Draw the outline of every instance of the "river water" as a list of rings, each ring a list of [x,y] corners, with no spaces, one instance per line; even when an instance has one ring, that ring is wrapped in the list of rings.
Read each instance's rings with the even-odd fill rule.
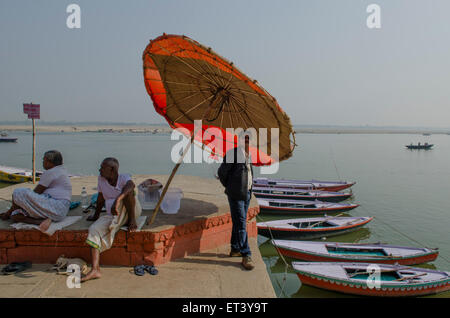
[[[352,216],[375,216],[374,220],[364,228],[352,233],[331,238],[327,241],[350,242],[382,242],[401,245],[437,247],[441,250],[437,261],[421,266],[450,271],[450,236],[449,232],[450,218],[450,135],[366,134],[303,134],[295,136],[298,146],[290,159],[281,163],[276,178],[337,180],[356,181],[352,189],[354,196],[353,201],[362,205],[348,213]],[[109,155],[119,159],[121,171],[136,174],[169,174],[174,165],[170,159],[171,147],[178,141],[171,141],[169,134],[105,133],[39,133],[37,139],[37,169],[43,169],[40,161],[45,150],[57,149],[63,153],[66,167],[74,175],[97,175],[100,161]],[[286,267],[267,238],[258,235],[259,247],[272,281],[276,294],[280,297],[343,297],[345,296],[302,285],[291,269]],[[17,132],[9,135],[20,139],[17,144],[0,144],[0,165],[31,168],[31,133]],[[219,164],[183,164],[177,173],[213,178]],[[431,151],[407,150],[405,144],[424,142],[436,144]],[[275,218],[259,215],[258,221]],[[450,293],[444,293],[439,297],[450,297]]]

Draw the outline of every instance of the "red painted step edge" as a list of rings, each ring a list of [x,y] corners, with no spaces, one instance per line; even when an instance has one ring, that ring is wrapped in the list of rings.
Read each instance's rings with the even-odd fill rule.
[[[158,265],[165,263],[177,258],[211,249],[222,245],[229,244],[232,226],[230,212],[219,216],[215,216],[190,222],[159,232],[150,232],[146,231],[131,233],[121,231],[117,234],[112,248],[101,255],[101,265],[132,266],[144,263]],[[88,232],[87,230],[79,231],[59,231],[50,237],[36,230],[0,230],[0,263],[5,264],[18,261],[31,261],[35,263],[54,263],[59,256],[63,254],[67,257],[81,257],[90,263],[90,247],[85,242]],[[259,212],[259,206],[248,209],[247,224],[249,237],[257,237],[256,216]]]

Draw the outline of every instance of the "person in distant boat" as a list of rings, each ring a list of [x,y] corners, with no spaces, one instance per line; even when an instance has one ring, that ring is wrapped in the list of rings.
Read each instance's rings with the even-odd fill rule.
[[[230,257],[242,257],[242,266],[246,269],[251,271],[254,267],[251,257],[251,252],[248,240],[248,235],[246,227],[247,223],[247,214],[252,192],[253,178],[253,173],[249,151],[249,136],[245,134],[245,145],[243,148],[240,140],[240,146],[228,151],[218,171],[218,176],[220,181],[225,188],[229,203],[232,222],[231,248]]]
[[[87,220],[96,221],[89,228],[89,233],[86,242],[91,248],[92,262],[92,267],[91,271],[81,278],[81,282],[101,277],[99,262],[101,253],[111,248],[113,244],[115,236],[122,226],[128,225],[128,229],[131,233],[137,229],[136,220],[140,215],[142,211],[134,190],[135,186],[129,174],[119,174],[119,163],[117,159],[113,158],[105,158],[102,162],[99,170],[100,174],[98,178],[98,194],[96,210],[94,215]],[[106,215],[99,217],[103,207],[106,207]]]
[[[61,153],[56,150],[50,150],[45,153],[43,159],[43,167],[45,170],[40,177],[38,185],[32,190],[28,188],[18,188],[13,191],[12,198],[12,206],[8,211],[0,215],[3,220],[11,219],[15,222],[21,222],[31,224],[39,225],[40,230],[43,232],[47,231],[50,226],[52,221],[56,222],[60,222],[66,217],[70,207],[72,192],[71,182],[67,171],[63,165],[63,158]]]

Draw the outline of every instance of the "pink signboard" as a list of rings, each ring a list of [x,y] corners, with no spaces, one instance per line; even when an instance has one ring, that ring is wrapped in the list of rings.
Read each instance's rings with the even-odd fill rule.
[[[28,114],[28,118],[35,119],[40,119],[40,104],[23,104],[24,112],[26,114]]]

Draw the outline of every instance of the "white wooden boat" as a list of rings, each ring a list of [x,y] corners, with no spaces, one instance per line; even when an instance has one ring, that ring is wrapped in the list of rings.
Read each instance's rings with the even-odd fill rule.
[[[443,292],[450,290],[450,272],[441,271],[397,265],[366,263],[313,263],[293,262],[292,265],[302,284],[333,291],[350,294],[370,296],[383,296],[390,297],[413,296],[421,296]]]
[[[420,264],[432,261],[436,259],[439,253],[437,249],[399,246],[377,243],[373,244],[367,243],[366,244],[329,242],[305,241],[279,240],[272,240],[272,244],[277,247],[278,251],[285,256],[301,260],[312,262],[353,262],[376,263],[410,265]]]
[[[340,191],[353,186],[356,182],[334,181],[305,180],[283,179],[254,178],[253,182],[254,186],[265,187],[287,188],[300,189],[318,190],[329,191]]]
[[[303,215],[310,214],[323,214],[338,213],[348,211],[353,209],[359,206],[358,204],[348,203],[344,203],[324,202],[316,200],[314,201],[297,200],[275,199],[265,199],[257,198],[261,213],[262,212],[281,214]]]
[[[256,198],[277,199],[302,200],[307,200],[311,201],[317,200],[325,202],[340,202],[345,200],[352,196],[352,193],[334,192],[330,191],[312,190],[299,189],[279,188],[273,187],[253,186],[252,191]]]
[[[353,231],[362,227],[371,221],[373,217],[328,217],[305,218],[278,220],[263,222],[258,222],[257,225],[258,233],[267,237],[280,238],[307,239],[319,238],[337,235]]]

